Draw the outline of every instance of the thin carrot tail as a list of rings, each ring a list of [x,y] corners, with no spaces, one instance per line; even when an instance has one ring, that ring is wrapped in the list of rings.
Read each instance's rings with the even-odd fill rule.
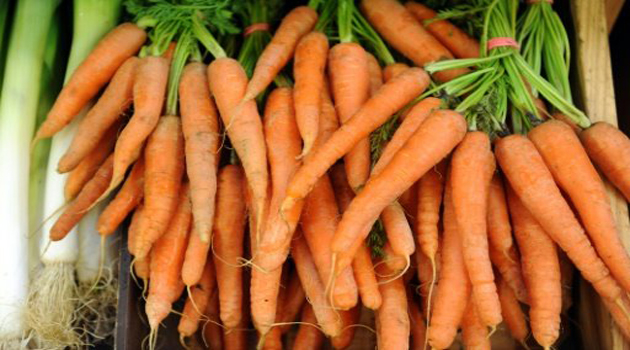
[[[435,259],[435,255],[429,258],[431,263],[432,269],[432,278],[427,299],[427,313],[426,317],[427,321],[427,324],[425,332],[425,338],[424,349],[426,349],[428,345],[429,333],[431,314],[432,298],[435,284],[437,277],[437,269]],[[421,253],[420,251],[416,253]]]
[[[266,337],[269,332],[265,334],[261,334],[258,341],[256,346],[256,350],[261,350],[263,349],[266,338]]]
[[[488,339],[495,333],[497,329],[497,325],[493,325],[488,328],[490,328],[490,332],[489,330],[487,337]]]

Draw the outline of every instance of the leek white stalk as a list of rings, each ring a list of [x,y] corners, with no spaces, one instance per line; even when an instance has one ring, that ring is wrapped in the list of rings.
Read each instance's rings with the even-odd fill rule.
[[[33,329],[38,345],[48,348],[78,347],[81,342],[80,335],[74,325],[76,317],[77,286],[75,280],[75,266],[78,256],[79,243],[76,226],[62,241],[52,243],[48,238],[50,229],[59,215],[59,211],[66,204],[63,190],[68,174],[59,174],[56,170],[58,162],[72,140],[84,110],[73,122],[53,137],[46,175],[44,206],[45,223],[40,246],[42,262],[44,266],[32,283],[28,301],[28,314],[29,326]],[[102,0],[75,0],[74,5],[73,40],[65,80],[67,81],[76,68],[87,56],[100,39],[117,23],[120,10],[120,1]]]
[[[30,142],[34,129],[40,92],[39,86],[43,67],[47,36],[58,0],[43,1],[37,0],[20,0],[17,5],[13,23],[3,81],[0,105],[0,160],[3,176],[0,186],[0,222],[2,226],[2,242],[0,246],[0,348],[17,349],[21,347],[20,342],[26,335],[25,315],[24,310],[28,289],[28,196],[29,154]]]

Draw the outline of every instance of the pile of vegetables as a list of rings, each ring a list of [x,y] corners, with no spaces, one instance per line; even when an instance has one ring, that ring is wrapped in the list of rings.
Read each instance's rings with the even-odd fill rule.
[[[125,232],[127,252],[133,256],[131,272],[143,289],[143,314],[150,328],[144,347],[158,348],[160,324],[171,314],[180,315],[178,329],[182,345],[220,349],[281,349],[293,325],[299,325],[291,344],[296,349],[320,349],[326,341],[339,350],[353,344],[358,326],[375,332],[378,349],[447,349],[457,342],[470,349],[488,349],[500,339],[550,349],[561,341],[562,323],[571,304],[570,287],[573,265],[600,295],[622,333],[630,340],[630,258],[622,244],[604,184],[604,176],[630,200],[630,139],[611,124],[594,123],[573,105],[569,83],[570,50],[564,26],[548,1],[473,0],[465,4],[442,4],[437,12],[421,2],[389,0],[310,0],[307,5],[291,7],[277,0],[117,0],[74,0],[71,48],[67,63],[63,48],[67,35],[58,14],[68,8],[56,1],[19,0],[14,9],[3,1],[0,10],[0,63],[6,58],[0,98],[0,160],[9,177],[2,185],[0,207],[7,237],[0,247],[0,343],[2,349],[80,347],[108,339],[113,332],[116,298],[116,237]],[[360,317],[373,311],[375,324],[361,323]],[[11,29],[2,19],[12,16]],[[173,310],[181,299],[184,309]]]

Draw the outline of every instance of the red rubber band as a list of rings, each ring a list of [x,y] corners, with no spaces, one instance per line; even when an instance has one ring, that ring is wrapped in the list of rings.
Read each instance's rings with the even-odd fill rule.
[[[270,27],[268,23],[255,23],[245,28],[244,33],[243,35],[246,37],[258,31],[268,31]]]
[[[520,48],[520,46],[513,38],[507,37],[497,37],[489,40],[487,44],[488,50],[492,50],[494,48],[507,46],[508,47],[512,47],[518,49]]]

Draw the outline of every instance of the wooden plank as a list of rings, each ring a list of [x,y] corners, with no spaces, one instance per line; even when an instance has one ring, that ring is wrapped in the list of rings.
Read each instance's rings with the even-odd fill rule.
[[[606,18],[608,34],[611,32],[617,19],[619,14],[624,6],[625,0],[606,0],[605,7]]]
[[[604,1],[599,0],[573,0],[570,5],[574,24],[575,38],[576,68],[581,99],[580,105],[593,122],[604,121],[617,125],[617,118],[612,75],[605,7]],[[624,349],[630,349],[630,345],[623,338],[615,326],[599,299],[589,286],[582,286],[580,300],[580,319],[583,331],[584,348],[595,348],[619,350]],[[611,186],[606,183],[621,238],[627,250],[630,246],[630,221],[628,215],[628,207],[624,198]]]

